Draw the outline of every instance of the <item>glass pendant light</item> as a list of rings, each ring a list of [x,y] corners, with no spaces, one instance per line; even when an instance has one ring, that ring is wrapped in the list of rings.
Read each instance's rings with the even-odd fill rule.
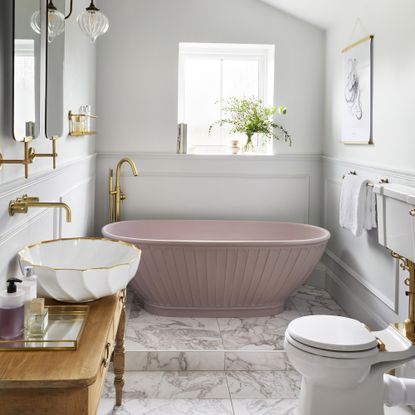
[[[56,37],[63,33],[65,26],[65,16],[61,12],[57,10],[52,1],[50,0],[48,4],[48,42],[51,43],[54,39]],[[32,14],[31,21],[31,26],[34,31],[39,34],[41,33],[40,25],[41,26],[40,12],[39,10]]]
[[[94,5],[94,1],[92,0],[90,4],[83,13],[78,16],[77,21],[79,25],[81,30],[90,38],[91,42],[95,42],[96,39],[101,35],[106,33],[109,27],[109,22],[107,17]]]

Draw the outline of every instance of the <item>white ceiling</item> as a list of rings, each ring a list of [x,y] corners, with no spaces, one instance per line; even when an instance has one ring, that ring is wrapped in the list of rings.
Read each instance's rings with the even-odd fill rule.
[[[372,0],[260,0],[293,15],[318,26],[322,28],[327,29],[334,25],[342,16],[350,14],[352,12],[356,15],[358,15],[360,9],[369,1],[374,1]]]

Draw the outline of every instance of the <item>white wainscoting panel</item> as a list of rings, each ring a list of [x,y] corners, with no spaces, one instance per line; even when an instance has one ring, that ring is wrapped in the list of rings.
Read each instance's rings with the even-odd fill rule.
[[[97,191],[96,195],[97,233],[108,220],[108,168],[115,168],[119,159],[130,156],[135,162],[139,172],[139,177],[132,177],[129,166],[125,164],[122,170],[121,186],[127,197],[122,206],[123,219],[162,218],[207,219],[276,220],[321,224],[321,157],[316,155],[280,156],[250,156],[244,157],[161,154],[131,154],[105,153],[99,154],[97,169]]]
[[[387,170],[373,166],[325,157],[323,157],[324,195],[324,225],[331,233],[331,237],[326,254],[323,261],[328,269],[327,275],[328,279],[327,286],[329,290],[351,315],[363,321],[369,318],[372,321],[388,323],[405,318],[407,310],[407,300],[405,296],[403,282],[405,275],[386,249],[378,244],[377,230],[365,231],[361,237],[355,237],[348,231],[339,227],[338,220],[339,202],[342,180],[342,176],[350,171],[355,171],[360,175],[376,183],[382,178],[387,178],[392,182],[415,186],[415,174],[411,175],[406,172]],[[360,302],[361,307],[355,307],[356,302]],[[368,317],[371,311],[372,317]]]
[[[67,235],[83,236],[92,233],[94,226],[94,194],[95,172],[95,155],[90,155],[62,164],[57,170],[38,173],[33,175],[27,181],[18,180],[14,183],[10,182],[0,186],[0,286],[4,287],[5,279],[19,273],[16,253],[25,246],[43,240],[48,240],[61,237],[63,232]],[[72,209],[72,222],[63,228],[62,222],[65,218],[60,209],[50,209],[30,208],[27,214],[17,214],[12,217],[8,215],[8,206],[10,201],[25,194],[38,197],[42,201],[65,201]]]

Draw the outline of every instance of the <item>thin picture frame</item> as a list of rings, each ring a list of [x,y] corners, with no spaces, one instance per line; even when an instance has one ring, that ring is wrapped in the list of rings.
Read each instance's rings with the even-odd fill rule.
[[[353,43],[342,50],[343,58],[343,91],[342,102],[343,122],[341,143],[345,144],[362,145],[368,145],[373,144],[373,45],[374,35],[370,35]]]

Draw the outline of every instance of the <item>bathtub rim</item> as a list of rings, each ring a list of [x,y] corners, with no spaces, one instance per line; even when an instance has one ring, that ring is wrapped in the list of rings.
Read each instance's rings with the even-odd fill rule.
[[[223,220],[165,219],[138,219],[136,220],[127,220],[118,222],[108,223],[101,228],[102,235],[108,238],[120,240],[139,245],[158,245],[173,246],[177,245],[184,246],[224,246],[228,247],[259,246],[264,247],[268,246],[273,247],[278,246],[282,247],[287,246],[304,246],[326,244],[331,236],[330,232],[326,229],[318,226],[308,224],[293,222],[250,220]],[[324,233],[320,236],[315,238],[303,239],[275,240],[213,240],[181,239],[174,240],[170,239],[148,239],[124,236],[120,234],[111,233],[106,229],[119,223],[152,222],[164,222],[170,222],[238,222],[270,224],[278,224],[293,225],[317,229]]]

